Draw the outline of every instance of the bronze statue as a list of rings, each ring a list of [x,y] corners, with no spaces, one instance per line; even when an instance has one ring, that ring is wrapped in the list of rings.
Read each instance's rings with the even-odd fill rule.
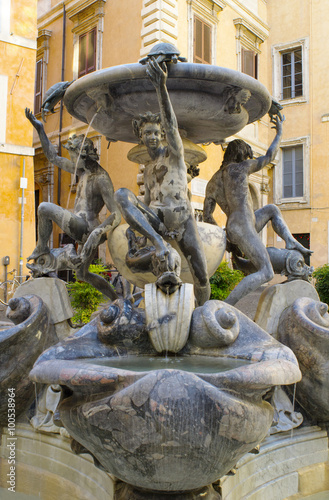
[[[41,256],[50,254],[48,243],[52,230],[54,222],[67,234],[79,244],[80,248],[77,256],[70,256],[68,263],[68,268],[77,268],[77,278],[90,283],[107,296],[113,299],[117,298],[115,292],[105,279],[88,271],[89,266],[93,259],[98,245],[106,240],[106,234],[114,229],[120,222],[121,216],[114,200],[114,189],[109,175],[98,163],[98,155],[92,141],[82,135],[78,136],[72,136],[65,147],[70,155],[70,159],[58,156],[56,150],[47,137],[42,122],[36,119],[30,110],[26,109],[25,114],[38,133],[43,151],[47,159],[62,169],[72,174],[76,173],[79,178],[73,212],[49,202],[42,202],[38,208],[38,239],[36,248],[27,260],[34,260],[36,265]],[[105,204],[111,214],[101,225],[98,217]],[[33,269],[33,264],[29,266]]]
[[[287,249],[297,250],[305,255],[311,252],[294,239],[282,217],[280,210],[273,204],[267,205],[254,212],[248,182],[249,175],[260,170],[275,158],[282,135],[282,125],[284,118],[280,119],[280,115],[272,115],[271,120],[276,131],[276,136],[265,155],[254,160],[251,147],[242,140],[234,140],[230,142],[225,152],[221,167],[213,176],[207,186],[204,207],[204,221],[209,223],[216,224],[213,215],[217,203],[226,215],[227,219],[226,231],[230,243],[237,246],[254,267],[255,271],[240,282],[225,301],[233,305],[245,295],[272,279],[274,274],[269,255],[258,234],[270,220],[275,232],[285,241]]]
[[[159,263],[158,268],[164,273],[172,271],[170,263],[169,251],[164,239],[175,239],[189,265],[194,281],[195,296],[199,305],[203,304],[210,297],[210,287],[207,272],[207,266],[200,238],[194,218],[188,195],[187,178],[187,170],[185,165],[183,144],[179,134],[177,121],[166,86],[167,74],[165,63],[161,67],[152,56],[147,63],[147,73],[156,90],[160,109],[160,116],[148,112],[132,122],[135,132],[147,148],[151,161],[146,165],[144,174],[145,196],[143,204],[129,189],[121,188],[115,194],[115,198],[124,218],[131,228],[149,239],[155,247],[155,257]],[[161,143],[166,133],[167,147]]]

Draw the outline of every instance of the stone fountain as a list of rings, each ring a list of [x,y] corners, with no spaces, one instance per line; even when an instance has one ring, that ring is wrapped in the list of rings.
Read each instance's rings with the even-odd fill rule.
[[[94,319],[74,334],[62,339],[39,356],[30,374],[30,380],[61,390],[60,403],[53,419],[57,426],[64,427],[72,439],[72,449],[77,453],[89,453],[98,467],[113,475],[119,483],[114,499],[221,499],[215,483],[233,468],[239,459],[252,450],[266,437],[272,423],[274,411],[269,401],[275,387],[296,384],[301,378],[300,369],[283,325],[278,341],[230,304],[209,299],[207,275],[200,281],[193,263],[207,261],[209,276],[215,271],[223,257],[226,243],[224,230],[211,224],[200,223],[194,234],[194,221],[190,232],[203,243],[195,253],[189,239],[184,247],[173,215],[164,215],[161,221],[167,227],[167,233],[144,205],[121,188],[115,199],[128,224],[112,228],[107,242],[115,265],[130,282],[145,289],[144,302],[136,308],[131,300],[116,299]],[[163,101],[168,97],[153,83],[159,75],[168,72],[164,87],[168,89],[174,114],[168,120],[165,148],[171,148],[174,140],[185,152],[184,172],[171,180],[187,184],[185,167],[194,167],[205,158],[203,150],[197,143],[214,142],[218,144],[268,112],[271,106],[271,99],[266,89],[257,80],[232,70],[202,64],[175,63],[177,58],[159,51],[156,63],[126,65],[105,69],[86,76],[71,84],[66,91],[64,102],[71,115],[93,126],[110,141],[137,142],[131,123],[140,114],[154,113],[159,107],[163,117]],[[156,142],[153,138],[149,143],[136,145],[129,154],[130,159],[150,165]],[[156,235],[131,215],[136,207],[151,218],[157,227]],[[33,296],[16,299],[10,308],[24,307],[25,301],[34,305],[26,317],[33,316],[37,299]],[[321,307],[310,314],[315,322],[328,329],[326,314]],[[69,254],[65,265],[75,269],[80,265],[79,256]],[[164,166],[167,153],[155,168],[165,177]],[[42,266],[42,255],[34,254],[34,266]],[[85,245],[99,243],[94,231]],[[189,209],[189,202],[182,202],[181,211]],[[158,203],[156,208],[167,209],[166,203]],[[49,331],[45,323],[37,332]],[[45,317],[40,309],[39,318]]]

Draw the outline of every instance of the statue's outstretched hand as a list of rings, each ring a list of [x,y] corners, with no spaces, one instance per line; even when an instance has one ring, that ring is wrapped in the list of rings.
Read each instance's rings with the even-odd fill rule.
[[[30,121],[37,131],[41,130],[43,127],[43,125],[41,121],[37,120],[33,113],[32,112],[29,108],[25,108],[25,115],[29,121]]]
[[[165,85],[166,83],[167,78],[168,74],[167,69],[164,62],[163,65],[165,67],[165,71],[154,58],[154,57],[149,58],[149,59],[147,63],[147,67],[146,72],[151,81],[156,88],[160,88],[160,87]]]
[[[283,114],[282,119],[281,119],[279,115],[275,115],[271,116],[270,122],[274,124],[273,128],[272,126],[271,128],[275,129],[277,132],[281,132],[282,130],[282,125],[285,120],[285,116]]]

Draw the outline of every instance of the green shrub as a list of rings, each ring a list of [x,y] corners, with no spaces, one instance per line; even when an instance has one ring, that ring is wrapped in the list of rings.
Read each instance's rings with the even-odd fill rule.
[[[313,273],[313,278],[315,278],[315,287],[319,295],[321,301],[328,304],[329,306],[329,264],[326,264],[316,269]]]
[[[93,312],[95,312],[100,304],[105,299],[102,293],[96,289],[89,283],[77,280],[75,272],[74,274],[76,281],[67,283],[67,287],[71,300],[71,304],[75,312],[72,321],[79,324],[84,323],[88,323]],[[102,264],[93,264],[89,266],[89,271],[95,274],[106,276],[108,268]]]
[[[211,299],[218,300],[224,300],[230,293],[239,282],[243,279],[244,275],[241,271],[237,270],[233,270],[229,267],[228,263],[224,261],[220,265],[213,276],[210,278],[211,294]]]

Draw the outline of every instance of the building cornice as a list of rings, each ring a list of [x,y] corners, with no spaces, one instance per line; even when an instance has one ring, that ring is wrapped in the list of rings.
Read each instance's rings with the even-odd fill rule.
[[[242,18],[237,18],[233,20],[234,24],[240,32],[241,31],[246,30],[252,34],[257,38],[257,43],[263,43],[268,37],[268,33],[266,33],[262,31],[254,25]]]

